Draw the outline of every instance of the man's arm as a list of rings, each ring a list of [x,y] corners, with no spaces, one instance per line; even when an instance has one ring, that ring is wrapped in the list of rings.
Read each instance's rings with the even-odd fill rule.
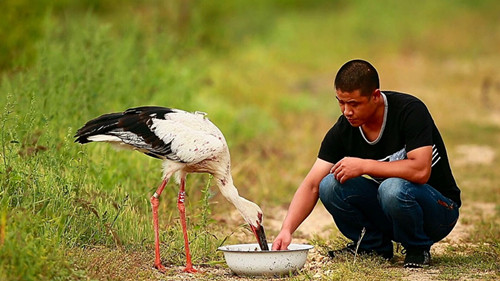
[[[331,171],[339,182],[343,183],[349,179],[360,176],[365,174],[374,177],[388,178],[393,177],[401,178],[419,184],[424,184],[428,181],[431,172],[432,154],[432,146],[425,146],[413,150],[407,153],[407,159],[390,162],[384,162],[375,160],[350,157],[345,157],[334,165]]]
[[[291,241],[292,234],[311,212],[316,204],[319,197],[319,185],[321,181],[329,172],[333,165],[333,164],[320,159],[317,159],[309,172],[297,190],[290,204],[287,215],[284,221],[280,232],[273,243],[272,250],[286,250]]]

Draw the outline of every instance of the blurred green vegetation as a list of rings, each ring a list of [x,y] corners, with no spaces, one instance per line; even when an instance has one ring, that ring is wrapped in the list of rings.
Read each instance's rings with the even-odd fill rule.
[[[169,1],[151,0],[25,1],[3,0],[0,7],[5,16],[0,17],[0,109],[0,280],[43,280],[124,279],[113,275],[94,276],[89,273],[93,261],[68,254],[101,247],[128,252],[149,253],[152,262],[153,244],[149,198],[161,178],[161,163],[138,153],[115,151],[104,144],[81,146],[73,143],[74,132],[88,120],[101,114],[140,105],[159,105],[206,112],[225,134],[231,150],[235,183],[241,195],[256,202],[266,211],[277,205],[286,205],[315,158],[320,140],[340,113],[332,97],[331,83],[337,68],[348,59],[360,57],[371,60],[380,72],[383,87],[415,94],[427,102],[447,143],[457,179],[464,192],[464,202],[477,201],[499,204],[500,196],[498,185],[498,156],[490,164],[454,164],[453,159],[460,156],[454,149],[457,145],[477,144],[491,147],[498,155],[500,151],[496,144],[500,138],[496,107],[484,107],[483,80],[498,81],[500,30],[497,1],[421,1],[417,4],[406,1],[312,1],[301,0],[216,2],[189,0]],[[224,241],[253,240],[251,233],[243,227],[229,229],[207,217],[224,221],[219,214],[234,210],[212,187],[199,191],[208,184],[207,175],[193,175],[188,178],[188,212],[195,263],[218,264],[222,256],[214,249]],[[176,266],[183,263],[182,238],[177,220],[177,186],[172,182],[161,199],[162,255]],[[474,242],[485,240],[494,245],[488,253],[497,258],[499,235],[492,230],[498,223],[488,224],[481,222],[476,233],[486,230],[488,235],[476,235]],[[378,271],[366,275],[389,278]],[[336,268],[333,272],[351,271],[347,268]],[[492,87],[490,97],[500,94]],[[487,264],[495,267],[495,259]]]
[[[65,0],[39,0],[35,1],[19,0],[5,0],[0,2],[0,8],[3,15],[0,19],[0,38],[2,38],[0,45],[0,71],[6,71],[28,66],[33,64],[37,54],[36,43],[41,40],[46,33],[44,24],[47,17],[54,14],[59,15],[70,13],[79,13],[88,11],[92,11],[104,13],[121,6],[116,1],[82,0],[77,1]],[[132,1],[120,1],[120,3],[128,4],[132,3]]]
[[[0,45],[0,71],[6,71],[32,65],[37,56],[36,43],[49,33],[45,30],[44,22],[49,16],[54,16],[60,19],[77,17],[87,13],[96,14],[109,19],[124,21],[120,28],[122,32],[128,32],[129,25],[125,22],[131,17],[142,17],[141,26],[144,37],[156,37],[159,33],[167,34],[168,47],[188,46],[188,48],[226,48],[234,45],[233,43],[257,33],[264,33],[272,22],[273,15],[278,11],[288,10],[307,9],[323,6],[331,1],[317,1],[310,3],[304,0],[282,1],[271,2],[262,0],[253,1],[250,8],[245,1],[240,0],[232,1],[222,4],[213,1],[191,0],[166,1],[154,0],[137,1],[131,0],[80,0],[76,1],[68,0],[40,0],[36,1],[18,0],[3,0],[0,4],[4,16],[0,18],[0,37],[3,41]],[[251,7],[252,16],[242,16],[247,13]]]

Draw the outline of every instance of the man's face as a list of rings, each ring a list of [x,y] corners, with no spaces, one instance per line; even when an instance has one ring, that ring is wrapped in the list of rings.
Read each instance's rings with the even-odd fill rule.
[[[360,90],[356,90],[352,92],[343,92],[340,90],[336,90],[336,96],[342,113],[353,127],[358,127],[370,121],[374,114],[376,109],[376,104],[373,97],[374,94],[367,96],[362,96]]]

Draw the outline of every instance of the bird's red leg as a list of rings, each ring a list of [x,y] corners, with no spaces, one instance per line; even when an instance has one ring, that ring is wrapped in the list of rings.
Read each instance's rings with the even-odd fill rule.
[[[153,220],[155,239],[155,258],[154,267],[158,269],[161,272],[165,272],[166,268],[161,264],[160,256],[159,241],[158,210],[159,202],[159,197],[162,192],[168,181],[168,178],[165,178],[154,194],[150,199],[152,208],[153,216]]]
[[[193,267],[190,254],[188,238],[187,231],[186,217],[185,212],[185,207],[184,203],[185,199],[185,177],[181,177],[180,188],[178,197],[178,201],[177,203],[180,215],[181,222],[183,233],[185,245],[186,261],[186,266],[183,271],[186,272],[193,273],[198,271]]]

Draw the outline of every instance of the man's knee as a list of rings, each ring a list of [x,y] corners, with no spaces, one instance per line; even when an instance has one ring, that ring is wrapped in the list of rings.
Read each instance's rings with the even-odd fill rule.
[[[378,192],[379,197],[382,204],[393,201],[393,200],[397,200],[397,198],[402,196],[401,195],[405,190],[405,186],[409,183],[408,181],[400,178],[388,178],[381,183],[379,187]]]
[[[339,184],[337,180],[334,178],[333,174],[329,174],[323,178],[319,185],[319,196],[322,202],[326,200],[330,200],[330,199],[335,191]]]

